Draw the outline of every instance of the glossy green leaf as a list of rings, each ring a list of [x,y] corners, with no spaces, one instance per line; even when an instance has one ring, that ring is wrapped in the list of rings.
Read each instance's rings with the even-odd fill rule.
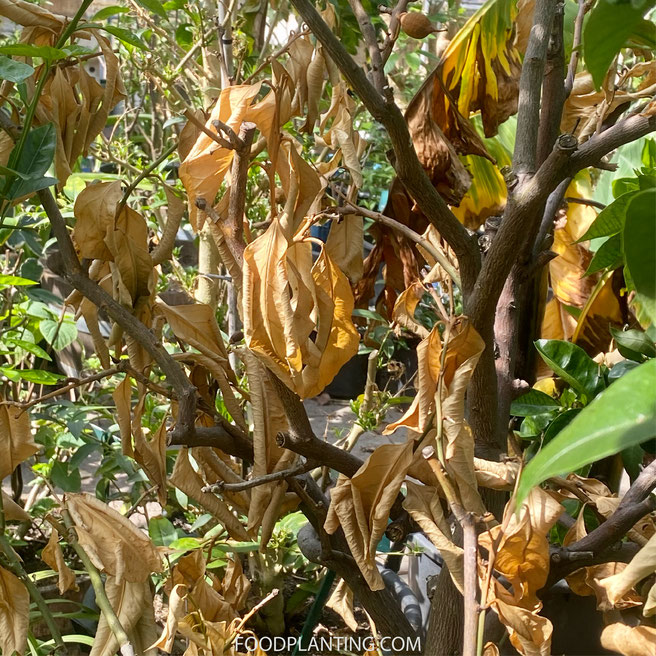
[[[646,12],[655,5],[654,0],[631,1],[625,0],[598,0],[589,16],[583,31],[583,53],[586,66],[592,77],[597,89],[601,87],[604,78],[613,60],[623,46],[640,25]]]
[[[592,258],[584,275],[587,276],[605,269],[615,269],[622,265],[624,261],[622,249],[621,238],[620,234],[615,234],[607,239],[597,250]]]
[[[37,178],[29,177],[17,182],[12,188],[12,190],[9,195],[9,198],[14,199],[29,195],[41,190],[57,184],[58,180],[59,179],[48,176],[42,176]]]
[[[178,539],[178,532],[169,519],[160,516],[158,517],[151,518],[148,524],[148,532],[151,539],[156,546],[168,546],[173,542]]]
[[[28,177],[25,179],[15,180],[11,187],[9,194],[11,198],[18,198],[30,192],[29,189],[34,186],[33,180],[42,180],[52,163],[56,148],[56,130],[53,123],[49,123],[30,130],[22,149],[19,154],[16,146],[12,151],[9,158],[9,166]]]
[[[13,60],[5,56],[0,56],[0,79],[8,80],[17,84],[24,81],[33,74],[34,70],[31,66],[22,62]]]
[[[43,370],[15,370],[21,379],[37,384],[50,385],[54,385],[66,377],[62,375]]]
[[[623,227],[628,204],[636,192],[631,191],[620,196],[616,199],[600,212],[587,231],[577,242],[578,243],[596,238],[613,236],[620,233]]]
[[[56,351],[60,351],[70,345],[77,337],[77,328],[75,324],[67,321],[61,322],[49,319],[44,319],[39,323],[39,328],[44,338]]]
[[[622,356],[641,362],[643,356],[650,358],[656,357],[656,347],[653,342],[645,332],[634,329],[624,331],[618,330],[611,326],[610,331]]]
[[[553,476],[566,474],[598,460],[613,455],[651,438],[656,434],[656,404],[654,400],[654,390],[656,386],[656,360],[650,360],[631,371],[615,382],[578,414],[568,426],[564,429],[531,460],[522,473],[517,492],[516,501],[517,509],[533,487]]]
[[[129,30],[112,25],[105,25],[100,27],[123,42],[143,50],[147,50],[147,46],[142,39],[133,32]]]
[[[555,409],[560,407],[559,403],[553,398],[547,394],[536,389],[532,389],[521,396],[511,403],[511,415],[523,417],[539,414],[551,409]]]
[[[583,349],[572,343],[560,340],[550,340],[540,339],[535,342],[535,346],[545,362],[556,374],[562,378],[575,390],[586,398],[588,403],[605,387],[604,379],[600,372],[599,367],[587,354]]]
[[[638,299],[653,322],[656,323],[656,257],[654,257],[656,241],[656,189],[649,189],[638,193],[632,198],[627,208],[626,217],[622,237],[622,244],[624,253],[625,263],[630,272],[633,284],[638,295]]]

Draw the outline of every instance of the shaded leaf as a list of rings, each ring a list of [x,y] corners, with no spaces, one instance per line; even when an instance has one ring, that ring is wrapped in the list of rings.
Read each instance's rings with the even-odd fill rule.
[[[29,623],[29,608],[30,602],[28,590],[22,582],[13,574],[0,566],[0,646],[3,654],[23,654],[26,649]]]

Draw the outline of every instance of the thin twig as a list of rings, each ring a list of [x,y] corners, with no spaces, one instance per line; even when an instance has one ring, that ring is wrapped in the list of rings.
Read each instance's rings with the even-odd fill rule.
[[[606,204],[591,199],[583,198],[568,197],[564,197],[563,200],[569,203],[581,204],[591,206],[602,210],[606,208]]]
[[[241,482],[228,483],[223,481],[208,485],[203,488],[202,492],[219,492],[223,491],[234,492],[242,491],[270,483],[282,480],[303,474],[314,469],[318,466],[316,462],[306,462],[295,467],[264,475],[253,479]]]
[[[591,4],[586,0],[578,0],[578,10],[574,25],[574,33],[571,54],[565,82],[565,99],[568,98],[572,91],[580,54],[580,49],[582,38],[582,34],[583,20],[586,12]]]
[[[336,214],[340,215],[357,214],[371,219],[395,230],[403,234],[403,235],[421,246],[442,266],[449,276],[451,276],[458,286],[462,285],[459,273],[444,254],[437,249],[426,239],[407,226],[381,213],[366,209],[348,202],[342,206],[329,208],[320,213],[323,214]]]

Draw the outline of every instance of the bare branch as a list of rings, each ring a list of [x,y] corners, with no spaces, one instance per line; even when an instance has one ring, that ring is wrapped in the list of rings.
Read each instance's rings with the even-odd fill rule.
[[[513,170],[519,178],[532,174],[536,171],[537,143],[540,114],[540,91],[542,86],[551,29],[556,9],[557,0],[544,0],[535,4],[534,17],[520,77],[516,136],[513,157]]]
[[[308,0],[292,0],[293,5],[336,64],[355,92],[359,95],[367,109],[388,131],[394,150],[396,161],[395,165],[398,176],[425,216],[438,230],[442,236],[453,249],[459,262],[464,294],[468,293],[471,289],[480,266],[480,256],[476,242],[449,209],[446,203],[434,187],[422,167],[415,150],[404,118],[396,104],[383,98],[370,82],[362,68],[357,64]]]
[[[572,91],[580,54],[580,48],[582,40],[582,34],[583,20],[586,12],[591,4],[588,0],[578,0],[578,10],[574,26],[574,31],[571,55],[565,82],[565,99],[568,98]]]
[[[316,462],[307,462],[294,467],[264,475],[256,478],[245,481],[232,483],[221,481],[204,487],[202,492],[218,492],[225,491],[234,492],[246,490],[273,482],[275,482],[300,475],[310,471],[318,466]]]

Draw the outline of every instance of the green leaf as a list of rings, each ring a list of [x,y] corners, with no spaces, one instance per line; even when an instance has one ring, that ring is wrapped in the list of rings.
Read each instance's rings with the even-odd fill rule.
[[[640,302],[652,321],[656,324],[656,259],[654,255],[654,247],[656,243],[656,193],[656,189],[650,189],[636,193],[627,207],[626,218],[622,235],[622,244],[624,253],[625,263],[630,272],[631,278]]]
[[[66,377],[62,375],[43,370],[15,370],[21,379],[37,384],[50,385],[54,385]]]
[[[30,66],[22,62],[13,60],[5,56],[0,56],[0,79],[8,80],[17,84],[24,81],[34,73],[34,69]]]
[[[80,491],[81,487],[81,478],[79,470],[80,469],[74,468],[69,469],[68,464],[60,461],[55,461],[51,470],[50,477],[55,486],[56,486],[65,492],[75,493]]]
[[[656,357],[656,348],[653,342],[645,332],[635,329],[631,329],[624,331],[616,329],[610,325],[610,331],[617,345],[620,354],[627,358],[640,362],[643,356],[650,358]]]
[[[615,382],[578,414],[568,426],[564,429],[529,462],[521,476],[517,492],[516,503],[519,508],[531,489],[552,476],[569,473],[593,462],[612,455],[648,440],[656,434],[656,405],[654,401],[654,390],[656,386],[656,360],[650,360],[631,371]]]
[[[11,344],[43,359],[50,361],[52,360],[46,351],[37,345],[27,341],[19,339],[13,338],[7,338],[7,343]]]
[[[66,58],[69,55],[63,50],[47,46],[37,46],[25,44],[12,44],[8,45],[0,46],[0,54],[12,56],[37,57],[47,60],[53,61]]]
[[[29,177],[19,182],[17,185],[13,186],[9,196],[12,199],[18,198],[29,195],[38,191],[57,184],[58,180],[59,179],[48,176],[36,178]]]
[[[581,408],[570,408],[559,414],[551,423],[544,432],[543,444],[546,444],[556,437],[580,412]]]
[[[10,167],[27,176],[27,179],[14,181],[10,190],[10,198],[17,198],[30,192],[24,190],[34,186],[32,181],[42,179],[52,163],[56,148],[56,131],[53,122],[33,129],[28,134],[21,152],[17,152],[17,146],[12,150],[9,160]]]
[[[129,8],[115,5],[105,7],[99,10],[91,19],[92,22],[103,20],[114,15],[118,14],[129,13]]]
[[[585,233],[576,243],[579,243],[593,239],[603,237],[609,237],[620,233],[623,227],[628,204],[636,192],[631,191],[620,196],[601,211]]]
[[[163,18],[167,18],[167,14],[159,0],[136,0],[141,6],[155,14],[156,14]]]
[[[379,321],[387,323],[385,319],[379,314],[373,311],[366,309],[362,309],[358,308],[353,310],[352,315],[367,318],[375,321]]]
[[[560,340],[550,340],[540,339],[535,342],[535,346],[543,359],[550,368],[589,402],[605,387],[603,376],[600,374],[599,367],[587,354],[583,349],[572,343]]]
[[[70,345],[77,338],[77,328],[75,324],[67,321],[61,322],[49,319],[43,319],[38,326],[44,338],[56,351],[60,351]]]
[[[11,275],[4,274],[0,274],[0,289],[4,289],[8,288],[12,286],[28,286],[37,284],[35,281],[20,277]]]
[[[177,530],[167,518],[161,516],[150,519],[148,526],[148,530],[150,538],[156,546],[168,546],[173,542],[178,539],[178,534]]]
[[[595,5],[588,19],[583,32],[583,51],[586,67],[591,74],[596,88],[600,89],[603,80],[613,60],[634,32],[639,28],[645,13],[655,5],[654,0],[645,0],[638,2],[599,0]]]
[[[123,42],[143,50],[147,50],[148,48],[144,41],[133,32],[129,30],[112,25],[99,26],[98,27],[113,35]]]
[[[620,234],[615,234],[609,238],[598,248],[589,264],[584,276],[588,276],[604,269],[609,269],[613,270],[622,265],[624,261],[621,242],[621,238]]]
[[[560,407],[559,403],[549,395],[536,389],[532,389],[512,402],[510,413],[515,416],[524,417],[543,413],[550,409],[555,409]]]

